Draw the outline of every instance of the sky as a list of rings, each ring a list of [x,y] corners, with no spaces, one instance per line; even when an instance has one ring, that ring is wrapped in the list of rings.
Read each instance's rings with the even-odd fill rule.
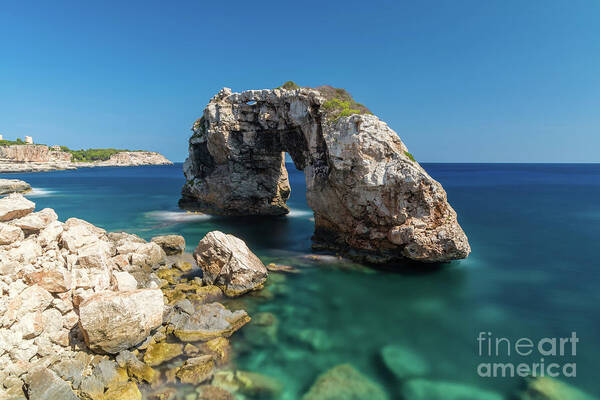
[[[326,84],[344,88],[396,131],[419,162],[600,162],[600,0],[544,0],[332,1],[96,1],[2,1],[0,8],[0,132],[6,140],[31,135],[38,143],[66,145],[72,148],[121,148],[159,151],[175,162],[185,160],[190,129],[212,96],[223,86],[237,91],[275,87],[289,80],[311,87]]]

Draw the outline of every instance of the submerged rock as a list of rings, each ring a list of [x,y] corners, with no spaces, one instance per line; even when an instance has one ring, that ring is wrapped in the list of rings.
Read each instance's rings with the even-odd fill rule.
[[[381,351],[381,357],[384,364],[395,377],[399,379],[405,379],[409,377],[416,377],[426,375],[429,371],[429,366],[425,360],[417,353],[408,348],[396,345],[387,345]]]
[[[503,400],[503,396],[497,393],[476,387],[454,382],[438,381],[432,381],[424,379],[413,379],[404,383],[402,389],[403,399],[408,400]]]
[[[428,262],[442,262],[466,257],[471,252],[467,238],[458,223],[456,213],[448,203],[446,192],[414,159],[396,133],[376,117],[357,104],[358,109],[332,115],[332,110],[349,99],[336,97],[344,90],[321,86],[315,90],[306,88],[263,90],[251,90],[236,94],[226,87],[210,100],[202,116],[193,126],[193,134],[189,141],[189,156],[184,165],[185,182],[180,207],[216,214],[235,215],[284,215],[290,211],[286,204],[290,194],[290,187],[285,166],[285,151],[290,155],[297,168],[305,172],[307,185],[307,202],[314,212],[315,230],[313,238],[316,248],[343,252],[355,258],[382,263],[406,258]]]
[[[94,294],[83,302],[79,307],[80,324],[86,343],[91,350],[115,354],[131,347],[141,342],[149,335],[151,330],[161,325],[164,305],[162,292],[158,289],[140,289],[135,291],[123,292],[106,292]]]
[[[222,370],[215,373],[212,385],[228,391],[232,393],[238,393],[251,398],[264,399],[278,398],[283,388],[282,384],[274,378],[261,374],[253,372],[239,370],[235,371],[227,370]]]
[[[109,388],[104,394],[103,400],[142,400],[142,395],[137,385],[133,382],[128,382]]]
[[[189,316],[182,325],[173,332],[179,339],[185,342],[207,341],[221,336],[228,337],[251,320],[246,311],[240,310],[233,312],[229,310],[219,303],[210,303],[199,306],[196,310],[193,315]]]
[[[307,393],[301,398],[304,400],[335,400],[339,399],[350,400],[387,400],[388,396],[382,387],[371,380],[348,364],[343,364],[335,367],[320,375]]]
[[[227,296],[234,297],[262,287],[268,275],[267,269],[257,256],[249,250],[244,241],[232,235],[225,234],[219,231],[211,231],[199,243],[194,252],[194,256],[203,273],[203,278],[206,283],[215,285],[222,289]]]
[[[568,384],[549,377],[537,377],[528,379],[526,387],[518,396],[518,399],[523,400],[595,400],[596,398]]]

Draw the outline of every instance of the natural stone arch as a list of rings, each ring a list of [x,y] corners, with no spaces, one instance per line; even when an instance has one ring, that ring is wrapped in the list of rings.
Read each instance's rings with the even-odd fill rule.
[[[180,202],[182,208],[223,215],[283,215],[290,211],[285,203],[291,193],[283,153],[289,153],[297,168],[305,172],[308,204],[314,210],[315,222],[314,247],[342,252],[356,258],[379,263],[405,258],[422,261],[438,262],[467,257],[470,251],[466,236],[458,224],[455,212],[446,200],[446,194],[441,185],[430,177],[411,156],[397,134],[375,116],[366,114],[332,117],[323,106],[325,99],[319,91],[304,88],[291,90],[252,90],[236,94],[225,88],[212,98],[201,117],[193,126],[193,134],[189,142],[189,156],[184,165],[186,180]]]

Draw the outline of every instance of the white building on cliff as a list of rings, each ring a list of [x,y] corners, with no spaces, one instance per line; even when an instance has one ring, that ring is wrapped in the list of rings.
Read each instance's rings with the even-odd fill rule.
[[[30,136],[25,136],[24,140],[26,144],[34,144],[33,138]]]

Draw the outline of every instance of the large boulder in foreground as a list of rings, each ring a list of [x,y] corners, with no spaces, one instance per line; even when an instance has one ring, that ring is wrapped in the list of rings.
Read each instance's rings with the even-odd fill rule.
[[[203,270],[203,280],[208,284],[216,285],[228,296],[233,297],[238,296],[261,287],[267,278],[268,272],[265,266],[255,254],[246,246],[245,242],[235,236],[212,230],[199,243],[194,252],[194,257],[198,265]]]
[[[467,257],[470,251],[467,238],[457,221],[457,214],[449,204],[444,189],[415,160],[396,133],[343,90],[321,86],[315,90],[307,88],[260,90],[251,90],[236,94],[226,87],[210,100],[201,118],[194,124],[189,142],[189,156],[184,165],[185,183],[179,205],[186,209],[226,215],[283,215],[289,212],[286,202],[291,192],[283,153],[288,152],[297,168],[306,172],[307,202],[314,212],[315,232],[313,237],[315,248],[343,252],[356,259],[384,263],[405,258],[426,262],[443,262]]]
[[[141,289],[127,292],[103,292],[92,295],[79,305],[80,326],[84,335],[85,341],[89,348],[95,352],[115,354],[127,349],[145,340],[152,330],[161,325],[164,306],[163,295],[161,289]]]
[[[388,396],[381,386],[378,385],[349,364],[343,364],[335,367],[320,375],[310,389],[302,398],[302,400],[335,400],[339,399],[352,400],[388,400]]]
[[[23,217],[31,213],[35,208],[35,202],[30,201],[20,194],[16,193],[13,193],[9,195],[0,199],[0,222],[4,222]]]

